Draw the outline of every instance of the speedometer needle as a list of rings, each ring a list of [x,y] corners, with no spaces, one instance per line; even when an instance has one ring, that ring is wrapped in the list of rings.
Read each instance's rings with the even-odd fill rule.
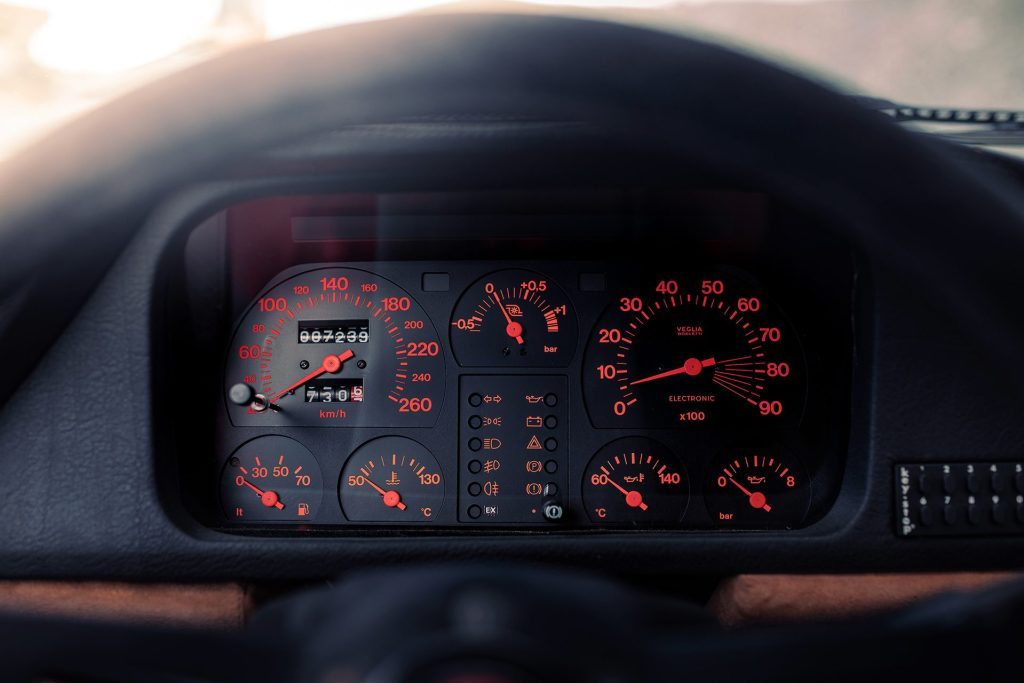
[[[735,485],[742,492],[747,495],[750,505],[756,509],[762,509],[766,512],[770,512],[772,508],[767,502],[764,494],[760,492],[752,492],[731,477],[729,477],[729,481]]]
[[[348,349],[336,355],[329,355],[324,358],[320,367],[298,380],[288,387],[276,394],[268,403],[272,404],[276,403],[279,399],[295,390],[309,381],[325,373],[338,373],[346,361],[354,357],[354,351]]]
[[[685,374],[691,376],[698,376],[704,368],[713,366],[717,363],[713,357],[704,360],[700,360],[696,358],[687,359],[683,365],[677,368],[629,382],[631,386],[679,375]]]
[[[397,507],[397,509],[404,511],[407,507],[405,503],[401,501],[401,496],[399,492],[395,490],[386,490],[371,481],[368,477],[364,477],[365,482],[371,486],[375,491],[381,495],[384,503],[388,507]]]
[[[497,293],[493,293],[492,296],[496,304],[506,320],[506,334],[510,337],[515,339],[518,344],[522,345],[524,341],[522,336],[523,332],[523,328],[522,324],[513,320],[505,307],[497,297]]]

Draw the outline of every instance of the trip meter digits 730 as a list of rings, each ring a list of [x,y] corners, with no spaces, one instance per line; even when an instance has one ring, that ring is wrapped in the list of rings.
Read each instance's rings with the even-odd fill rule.
[[[225,387],[231,419],[237,425],[382,426],[429,426],[434,423],[444,395],[444,362],[441,346],[432,323],[411,295],[386,278],[353,268],[327,268],[309,271],[284,280],[260,296],[245,315],[231,342],[226,370]]]
[[[646,287],[620,293],[598,321],[588,342],[583,369],[585,401],[596,427],[643,427],[666,428],[750,419],[773,425],[799,418],[804,405],[805,369],[799,342],[782,315],[759,290],[738,279],[716,274],[692,278],[677,276],[654,280]]]

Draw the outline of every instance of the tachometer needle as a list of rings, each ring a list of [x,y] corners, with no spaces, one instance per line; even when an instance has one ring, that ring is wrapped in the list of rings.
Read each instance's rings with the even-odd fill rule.
[[[339,354],[326,356],[322,362],[321,366],[295,382],[275,395],[274,397],[269,400],[269,404],[275,404],[279,399],[295,390],[311,380],[325,373],[335,373],[339,372],[345,362],[355,356],[354,351],[347,349]]]
[[[243,484],[252,490],[259,496],[263,505],[267,507],[273,507],[279,510],[285,508],[284,504],[280,500],[279,496],[275,491],[269,490],[264,491],[245,479],[242,479]]]
[[[525,342],[522,336],[523,332],[523,328],[522,324],[513,320],[505,307],[498,298],[496,293],[491,294],[497,306],[502,313],[506,321],[506,334],[510,337],[515,339],[518,344],[522,345]]]
[[[677,368],[663,372],[630,382],[631,386],[679,375],[685,374],[691,376],[698,376],[704,368],[711,367],[717,363],[713,357],[704,360],[700,360],[696,358],[687,359],[683,365]]]
[[[645,511],[649,508],[643,500],[642,495],[639,491],[633,490],[627,490],[616,482],[610,476],[606,476],[606,480],[610,484],[625,496],[626,502],[629,507],[639,508],[640,510]]]
[[[364,477],[365,482],[371,486],[374,490],[382,496],[383,501],[386,506],[396,508],[403,511],[407,508],[406,504],[402,502],[400,493],[395,490],[386,490],[371,481],[368,477]]]
[[[750,505],[756,509],[762,509],[766,512],[770,512],[772,508],[767,502],[764,494],[760,492],[752,492],[746,488],[741,484],[731,477],[729,477],[729,481],[737,487],[742,492],[747,495]]]

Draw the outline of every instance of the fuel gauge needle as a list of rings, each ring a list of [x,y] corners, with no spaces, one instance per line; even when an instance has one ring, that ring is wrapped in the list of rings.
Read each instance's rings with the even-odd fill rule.
[[[381,495],[384,503],[388,507],[394,507],[403,511],[407,508],[406,504],[402,502],[400,493],[395,490],[386,490],[371,481],[367,476],[363,478],[375,491]]]
[[[284,504],[280,500],[279,495],[274,491],[270,490],[264,491],[247,480],[243,478],[242,483],[256,493],[260,498],[263,505],[267,507],[273,507],[280,510],[285,508]]]

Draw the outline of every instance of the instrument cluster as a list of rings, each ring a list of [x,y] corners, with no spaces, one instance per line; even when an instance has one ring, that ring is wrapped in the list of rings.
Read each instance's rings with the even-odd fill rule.
[[[807,404],[816,390],[803,335],[757,275],[732,266],[649,265],[599,261],[395,261],[301,263],[274,276],[247,306],[231,333],[223,369],[221,412],[216,436],[220,525],[234,529],[347,529],[376,527],[656,529],[791,529],[806,525],[827,505],[831,454],[821,435],[822,412]]]

